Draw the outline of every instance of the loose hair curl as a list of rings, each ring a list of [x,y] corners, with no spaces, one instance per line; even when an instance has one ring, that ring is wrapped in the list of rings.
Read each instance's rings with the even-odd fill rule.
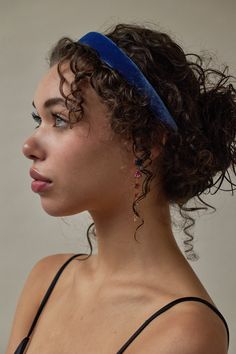
[[[136,204],[147,195],[151,181],[157,174],[164,193],[171,206],[176,206],[181,216],[184,220],[183,226],[184,232],[187,237],[184,241],[186,257],[191,261],[196,260],[200,257],[193,251],[193,237],[188,229],[195,225],[195,220],[187,213],[210,208],[216,211],[214,207],[202,200],[201,195],[206,194],[214,194],[219,190],[226,190],[221,188],[223,181],[229,182],[232,195],[236,185],[232,181],[228,170],[230,166],[235,176],[236,152],[235,140],[236,132],[236,91],[231,82],[235,77],[228,74],[228,65],[221,71],[212,68],[205,64],[204,57],[191,53],[185,54],[182,49],[168,34],[139,25],[119,24],[105,34],[112,40],[135,62],[157,91],[175,120],[178,127],[178,132],[174,132],[167,127],[153,115],[148,106],[148,98],[138,94],[135,88],[129,85],[119,74],[101,61],[95,51],[89,47],[74,41],[66,37],[60,39],[51,52],[49,58],[50,67],[58,63],[57,69],[60,76],[60,91],[66,101],[69,111],[69,117],[76,116],[76,120],[71,120],[71,124],[83,118],[83,96],[81,90],[81,85],[84,80],[88,80],[96,92],[111,111],[111,118],[110,122],[112,130],[122,138],[133,143],[133,151],[138,158],[142,152],[142,158],[149,162],[141,172],[146,176],[142,186],[142,195],[134,202],[132,207],[135,214],[140,217],[136,209]],[[69,95],[64,95],[63,88],[65,79],[62,73],[62,65],[68,61],[70,68],[74,75],[74,80],[71,85],[71,91]],[[154,174],[147,169],[150,162],[150,149],[155,146],[162,151],[155,162]],[[193,198],[205,206],[193,207],[188,207],[187,203]],[[87,229],[87,236],[90,248],[90,253],[88,257],[92,254],[92,245],[89,233],[93,223]],[[136,230],[145,223],[142,218],[142,223]],[[94,229],[92,234],[96,236]]]

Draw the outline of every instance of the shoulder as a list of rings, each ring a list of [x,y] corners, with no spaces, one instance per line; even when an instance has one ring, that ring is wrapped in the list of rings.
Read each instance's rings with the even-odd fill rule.
[[[55,254],[53,255],[45,256],[36,262],[30,271],[27,277],[21,294],[24,298],[33,295],[36,303],[39,303],[41,301],[42,297],[53,279],[56,273],[60,268],[68,259],[75,254]]]
[[[157,352],[166,354],[173,353],[173,347],[175,354],[227,354],[228,346],[227,332],[224,324],[218,315],[205,305],[200,303],[190,304],[189,309],[184,304],[182,312],[178,312],[169,318],[166,322],[161,340],[156,341],[152,330],[152,337],[149,342],[150,348],[149,352],[153,354]]]
[[[56,273],[59,269],[73,254],[55,254],[44,257],[36,262],[28,274],[25,282],[20,294],[17,304],[13,321],[12,326],[10,337],[8,343],[7,354],[14,352],[14,351],[21,340],[26,336],[37,311],[41,301],[51,282]]]
[[[185,313],[181,317],[178,322],[175,326],[175,333],[173,333],[173,339],[179,347],[179,353],[186,354],[190,352],[193,354],[226,354],[228,345],[227,340],[227,333],[223,322],[216,313],[214,313],[210,308],[206,307],[199,310],[196,305],[196,309],[191,312]],[[181,338],[184,338],[183,343],[183,351],[181,345]]]
[[[36,262],[29,274],[28,279],[29,281],[36,282],[41,281],[42,293],[45,289],[46,290],[43,285],[47,286],[48,285],[48,281],[53,279],[53,278],[56,273],[65,262],[75,254],[70,253],[66,254],[62,253],[64,254],[57,254],[46,256]]]

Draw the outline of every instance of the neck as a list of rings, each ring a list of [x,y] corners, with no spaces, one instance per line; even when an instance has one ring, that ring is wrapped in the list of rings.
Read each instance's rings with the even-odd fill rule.
[[[184,257],[179,249],[172,232],[171,225],[171,221],[169,205],[164,199],[161,199],[153,204],[149,197],[139,202],[138,211],[140,215],[144,220],[144,224],[137,230],[136,236],[137,242],[134,238],[134,234],[137,227],[143,220],[138,218],[134,223],[133,212],[129,202],[128,207],[124,208],[124,203],[119,207],[117,203],[113,209],[111,207],[103,213],[94,211],[90,212],[95,224],[98,252],[94,259],[94,269],[96,272],[96,279],[100,278],[104,280],[127,280],[131,278],[145,279],[149,273],[152,276],[157,275],[156,271],[162,273],[172,268],[174,263]]]

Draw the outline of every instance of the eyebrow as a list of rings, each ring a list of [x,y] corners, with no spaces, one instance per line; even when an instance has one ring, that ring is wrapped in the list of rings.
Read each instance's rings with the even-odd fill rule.
[[[63,98],[59,97],[53,97],[55,98],[51,98],[45,101],[43,106],[45,107],[43,108],[49,108],[54,105],[60,104],[64,106],[65,106],[65,100]],[[34,101],[33,100],[32,104],[35,109],[36,107]]]

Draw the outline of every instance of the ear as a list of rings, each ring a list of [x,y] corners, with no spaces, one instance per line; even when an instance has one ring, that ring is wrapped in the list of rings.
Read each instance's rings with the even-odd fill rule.
[[[154,160],[159,156],[160,152],[160,148],[155,147],[151,149],[151,154],[150,158],[153,160]]]
[[[155,147],[151,148],[151,159],[154,160],[158,157],[161,151],[161,148],[159,147]],[[167,136],[163,135],[162,142],[162,146],[164,146],[166,142],[166,137]]]

